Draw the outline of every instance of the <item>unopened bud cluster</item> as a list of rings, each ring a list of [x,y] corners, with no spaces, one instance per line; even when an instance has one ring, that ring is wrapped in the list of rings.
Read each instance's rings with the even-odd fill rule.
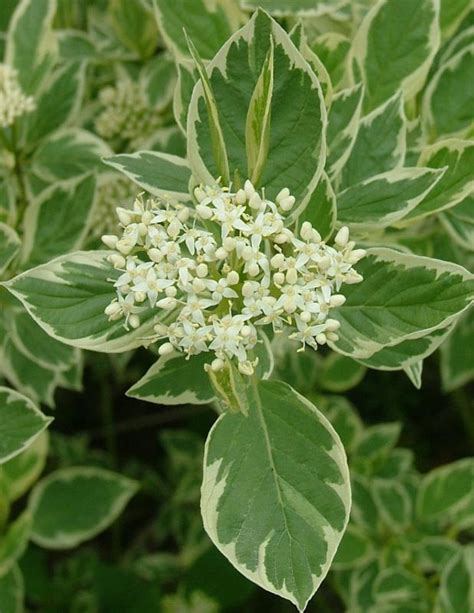
[[[98,134],[105,139],[110,141],[117,139],[135,144],[152,135],[162,122],[160,114],[151,107],[147,100],[141,85],[125,79],[120,81],[114,86],[109,86],[101,90],[99,97],[103,110],[96,120],[95,125]]]
[[[257,326],[272,325],[276,333],[290,327],[290,338],[315,348],[337,339],[338,321],[329,317],[331,309],[342,305],[345,299],[340,290],[343,283],[359,283],[363,278],[352,268],[365,254],[363,249],[355,249],[346,227],[339,229],[332,247],[326,244],[316,229],[306,220],[297,231],[289,228],[285,215],[294,207],[295,199],[287,188],[282,189],[272,202],[254,188],[249,180],[236,193],[219,185],[198,187],[195,191],[196,204],[192,208],[170,199],[137,199],[132,210],[116,209],[123,232],[121,236],[109,235],[103,237],[104,244],[115,251],[108,259],[121,273],[115,284],[117,296],[105,311],[111,321],[125,318],[125,325],[136,328],[141,324],[140,315],[152,307],[163,320],[172,322],[156,324],[154,341],[165,340],[159,350],[162,355],[175,350],[191,355],[209,351],[216,354],[211,366],[215,371],[223,368],[225,359],[236,359],[242,373],[252,374],[255,364],[253,351],[258,341]]]
[[[116,211],[118,203],[122,208],[130,208],[138,190],[134,188],[134,184],[130,182],[127,178],[119,175],[113,174],[100,183],[97,192],[97,198],[92,213],[90,226],[91,228],[91,233],[94,238],[99,238],[106,233],[113,232],[117,225],[117,215]]]
[[[31,96],[26,96],[21,87],[18,81],[16,70],[5,64],[0,63],[0,127],[5,128],[13,125],[16,119],[21,116],[32,111],[36,108],[34,100]]]

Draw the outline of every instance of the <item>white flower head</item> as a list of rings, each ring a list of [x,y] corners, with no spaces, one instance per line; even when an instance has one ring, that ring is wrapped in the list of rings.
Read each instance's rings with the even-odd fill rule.
[[[14,124],[16,119],[21,116],[34,110],[36,107],[33,97],[25,95],[18,81],[18,74],[16,70],[6,64],[0,63],[0,127],[5,128]]]
[[[338,321],[330,317],[330,312],[343,304],[345,299],[339,288],[345,283],[357,283],[363,279],[353,267],[366,253],[349,240],[349,230],[345,226],[337,232],[334,246],[328,246],[307,220],[299,228],[289,227],[285,215],[296,202],[288,188],[283,188],[272,202],[247,179],[243,188],[234,192],[220,185],[200,186],[195,190],[196,206],[191,208],[167,198],[151,199],[138,198],[132,210],[117,209],[122,236],[103,236],[104,243],[116,251],[108,259],[121,273],[115,283],[117,298],[105,309],[110,320],[124,318],[127,326],[138,327],[141,314],[154,308],[160,322],[155,327],[155,341],[165,340],[159,349],[162,356],[175,349],[189,356],[204,352],[214,353],[210,368],[216,372],[229,360],[235,360],[242,374],[252,374],[256,362],[254,352],[258,340],[257,327],[271,325],[276,332],[287,329],[291,338],[314,349],[337,339]]]

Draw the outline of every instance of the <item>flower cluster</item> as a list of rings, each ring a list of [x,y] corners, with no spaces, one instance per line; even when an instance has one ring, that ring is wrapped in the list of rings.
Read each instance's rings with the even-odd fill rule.
[[[34,100],[31,96],[26,96],[22,90],[18,81],[16,70],[5,64],[0,64],[0,127],[5,128],[10,126],[15,122],[16,118],[32,111],[36,108]]]
[[[196,205],[192,208],[168,198],[136,200],[133,210],[116,209],[123,232],[121,236],[103,236],[104,243],[116,252],[110,255],[110,261],[121,273],[115,283],[117,296],[104,311],[111,321],[125,318],[125,325],[135,328],[140,325],[140,314],[151,307],[166,318],[156,325],[152,341],[165,340],[159,350],[161,356],[176,349],[189,355],[210,351],[216,355],[210,367],[216,371],[223,368],[226,359],[236,359],[241,373],[252,374],[255,364],[253,351],[258,341],[257,326],[271,325],[276,333],[290,327],[290,337],[315,349],[329,341],[337,340],[338,321],[329,317],[330,310],[343,304],[346,298],[339,292],[343,283],[359,283],[363,278],[352,268],[366,253],[349,241],[348,227],[341,228],[335,236],[334,246],[327,245],[309,222],[305,221],[298,230],[288,228],[285,216],[294,207],[295,199],[287,188],[282,189],[273,202],[246,180],[244,188],[234,192],[220,185],[196,187],[195,191]]]
[[[107,176],[104,181],[100,183],[98,187],[96,201],[92,212],[91,225],[90,223],[92,238],[100,238],[102,235],[113,231],[117,224],[117,220],[116,209],[118,204],[122,207],[129,208],[132,204],[137,191],[134,187],[134,184],[125,177],[115,175]]]
[[[140,84],[134,83],[127,79],[119,81],[115,86],[108,86],[100,91],[99,100],[103,108],[95,123],[96,132],[106,140],[120,139],[122,141],[129,141],[131,145],[152,135],[162,122],[160,114],[151,108]]]

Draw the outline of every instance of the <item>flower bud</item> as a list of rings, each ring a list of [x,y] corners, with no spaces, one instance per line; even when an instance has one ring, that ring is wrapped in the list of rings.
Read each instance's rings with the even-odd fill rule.
[[[201,202],[206,196],[206,192],[199,186],[195,188],[194,193],[195,197],[198,202]]]
[[[118,241],[119,240],[117,236],[113,235],[103,235],[101,238],[102,242],[109,248],[111,249],[115,249]]]
[[[287,188],[284,188],[277,194],[276,199],[276,203],[279,204],[280,204],[281,201],[287,198],[291,195],[290,192],[291,191]]]
[[[249,204],[249,205],[252,209],[257,210],[261,208],[262,202],[260,195],[256,192],[250,197]]]
[[[122,225],[126,226],[130,224],[132,220],[132,217],[129,211],[120,207],[119,206],[116,210],[119,220]]]
[[[239,283],[240,278],[238,273],[236,271],[232,271],[228,273],[227,277],[227,281],[230,286],[237,285],[235,284]]]
[[[301,311],[300,318],[302,322],[303,320],[303,323],[309,323],[311,319],[311,314],[307,311],[303,311],[302,313]]]
[[[295,268],[290,268],[286,273],[286,280],[289,284],[293,285],[297,282],[298,278],[298,276],[297,272]]]
[[[145,301],[147,296],[146,297],[146,293],[141,291],[139,291],[134,293],[134,298],[137,303],[141,303]]]
[[[126,261],[124,257],[118,254],[114,253],[107,258],[110,263],[117,269],[122,269],[126,266]]]
[[[174,350],[173,346],[170,342],[166,342],[160,346],[158,350],[159,355],[161,356],[165,356],[171,354]]]
[[[221,370],[225,367],[225,364],[223,360],[219,358],[215,358],[211,363],[211,369],[213,372],[217,372]]]
[[[341,306],[346,302],[346,298],[344,295],[340,294],[336,294],[331,296],[330,301],[330,306],[333,307],[337,307]]]
[[[233,237],[227,236],[223,241],[223,245],[224,249],[229,252],[234,250],[236,246],[236,241]]]
[[[276,285],[283,285],[285,281],[285,277],[284,273],[278,272],[273,275],[273,280]]]
[[[344,226],[340,228],[340,229],[337,233],[334,240],[335,244],[341,248],[345,247],[347,245],[349,238],[349,230],[347,226]]]
[[[323,333],[319,333],[321,334],[316,335],[315,339],[318,344],[321,345],[325,345],[327,341],[327,338],[325,334]]]
[[[139,315],[133,314],[129,316],[128,323],[129,324],[131,328],[135,329],[139,327],[140,325],[140,320],[138,316]]]
[[[215,255],[218,260],[222,260],[226,258],[228,254],[227,255],[227,251],[222,247],[220,247],[215,251]]]
[[[200,263],[196,268],[196,275],[200,278],[205,278],[208,274],[208,266],[204,263]]]
[[[272,267],[277,269],[281,267],[285,260],[285,256],[282,253],[278,253],[272,257],[270,263]]]
[[[339,329],[341,324],[338,320],[332,319],[327,319],[325,323],[326,323],[326,330],[330,332],[334,332],[338,330]]]
[[[247,298],[252,296],[254,292],[252,284],[247,281],[243,283],[242,290],[242,295]]]
[[[289,196],[286,198],[282,199],[279,203],[280,208],[284,211],[286,212],[290,211],[293,207],[295,203],[296,200],[294,196]]]
[[[255,189],[253,185],[250,180],[246,180],[244,186],[244,190],[247,197],[247,199],[251,200],[250,199],[253,195],[255,193]]]
[[[240,188],[237,192],[235,197],[237,204],[242,205],[246,203],[247,201],[247,196],[245,190],[241,189]]]
[[[157,301],[156,306],[165,310],[171,310],[175,308],[177,303],[176,299],[170,297],[166,297]]]
[[[160,250],[156,248],[152,248],[148,250],[148,255],[153,262],[159,263],[163,258],[164,257]]]
[[[248,267],[248,273],[251,277],[255,277],[259,274],[260,270],[260,269],[258,265],[259,264],[253,263]]]
[[[196,211],[199,217],[204,220],[207,220],[211,218],[213,214],[212,210],[206,206],[200,204],[196,206]]]
[[[174,286],[170,286],[165,289],[165,293],[167,297],[169,297],[174,298],[177,294],[177,288]]]

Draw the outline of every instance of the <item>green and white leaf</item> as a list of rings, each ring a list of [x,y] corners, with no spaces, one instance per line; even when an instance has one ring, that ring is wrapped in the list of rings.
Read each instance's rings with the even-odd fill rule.
[[[328,154],[326,162],[326,169],[330,177],[334,177],[338,175],[348,160],[358,132],[362,108],[362,104],[364,91],[361,83],[353,87],[342,90],[333,97],[331,106],[328,117],[327,139],[328,147]]]
[[[15,230],[5,223],[0,223],[0,273],[2,273],[9,265],[19,252],[21,245],[21,241]]]
[[[8,574],[0,577],[0,601],[2,605],[2,613],[23,613],[24,609],[23,601],[24,599],[24,584],[22,575],[20,569],[15,565]]]
[[[412,518],[412,502],[409,494],[400,480],[376,479],[371,483],[374,500],[378,508],[381,517],[387,528],[392,532],[402,532],[411,524]]]
[[[357,265],[357,269],[364,279],[362,283],[348,286],[345,291],[346,303],[334,312],[334,317],[340,321],[339,340],[330,344],[339,352],[358,359],[368,359],[383,348],[397,345],[406,340],[420,338],[440,328],[445,328],[467,309],[473,299],[474,287],[474,276],[458,265],[438,260],[407,254],[384,248],[371,248],[364,259]]]
[[[72,181],[66,184],[53,185],[42,193],[40,197],[30,204],[25,215],[25,233],[22,260],[24,266],[31,267],[47,261],[61,254],[80,248],[88,232],[90,219],[95,197],[96,181],[94,175],[89,175],[78,181]]]
[[[424,520],[438,520],[448,525],[459,513],[469,511],[474,514],[474,490],[472,486],[474,479],[474,459],[466,458],[437,468],[424,475],[417,495],[417,512],[419,517]]]
[[[29,540],[31,527],[32,517],[28,511],[24,511],[21,515],[7,526],[5,531],[0,538],[0,578],[8,573],[23,554]]]
[[[262,587],[292,601],[302,612],[328,571],[348,521],[350,502],[350,485],[345,453],[338,436],[322,414],[310,403],[285,384],[274,381],[260,381],[248,390],[249,415],[224,413],[211,429],[206,445],[201,502],[201,510],[206,530],[215,544],[240,572]]]
[[[116,520],[138,488],[138,483],[123,476],[101,468],[83,467],[58,469],[36,485],[30,497],[28,508],[33,517],[31,539],[37,544],[48,549],[66,549],[74,547],[98,534],[107,528]]]
[[[103,164],[102,158],[112,155],[112,151],[104,141],[90,132],[77,128],[67,128],[57,132],[41,143],[35,151],[33,158],[33,170],[40,178],[49,183],[68,180],[101,168]]]
[[[440,0],[440,22],[441,32],[445,40],[452,36],[456,31],[466,15],[472,10],[472,4],[470,0]]]
[[[185,200],[190,200],[189,185],[191,177],[191,170],[186,160],[177,156],[153,151],[140,151],[132,154],[120,154],[104,159],[105,163],[123,174],[146,191],[156,196],[162,196],[166,194]]]
[[[417,574],[408,570],[401,566],[393,566],[382,570],[377,576],[374,582],[373,588],[373,592],[375,599],[375,605],[370,611],[370,613],[375,613],[379,611],[382,613],[393,613],[400,612],[411,613],[427,611],[425,604],[427,597],[425,593],[425,586],[424,579]]]
[[[453,240],[463,248],[469,251],[474,251],[474,193],[471,193],[459,203],[440,214],[440,219],[446,230]]]
[[[21,87],[28,94],[36,92],[51,68],[55,59],[57,44],[52,28],[52,24],[56,9],[56,0],[21,0],[18,4],[9,25],[5,55],[5,63],[15,68],[18,72],[18,76]]]
[[[419,166],[434,168],[447,168],[442,178],[419,206],[414,209],[405,217],[404,221],[417,221],[425,217],[453,207],[472,194],[474,189],[474,180],[472,176],[472,169],[474,165],[474,141],[455,139],[449,139],[435,143],[424,150],[419,161]]]
[[[58,47],[59,57],[65,61],[88,61],[96,58],[98,51],[94,40],[88,33],[78,30],[72,30],[65,29],[57,32]]]
[[[151,56],[157,47],[158,39],[158,31],[153,16],[153,12],[150,6],[143,0],[136,0],[132,2],[128,0],[111,0],[108,4],[108,15],[117,36],[122,43],[142,60]]]
[[[37,480],[45,467],[47,457],[49,436],[46,429],[22,452],[0,466],[0,479],[5,485],[9,502],[13,502],[23,496]]]
[[[280,17],[288,16],[295,17],[317,17],[325,14],[329,12],[334,11],[347,4],[347,0],[327,0],[323,1],[315,0],[293,0],[289,3],[288,0],[240,0],[241,6],[246,10],[253,11],[259,8],[266,10],[273,15]]]
[[[447,564],[441,575],[441,581],[439,589],[435,612],[438,613],[470,613],[474,607],[474,547],[472,544],[464,547],[462,551]]]
[[[186,130],[188,110],[192,95],[193,90],[198,78],[194,63],[190,60],[183,60],[176,64],[177,74],[177,80],[173,100],[173,111],[176,122],[183,133],[186,134]]]
[[[354,458],[374,465],[382,459],[385,459],[394,448],[400,436],[401,424],[397,422],[379,424],[365,428],[360,434],[357,439],[353,451]]]
[[[284,30],[264,12],[259,10],[253,16],[247,25],[230,38],[207,68],[210,86],[218,103],[217,109],[226,149],[231,177],[237,187],[250,175],[245,140],[246,122],[253,95],[271,46],[273,43],[273,88],[270,113],[271,121],[268,154],[259,185],[265,187],[268,198],[274,198],[283,187],[288,187],[300,205],[294,210],[295,215],[304,209],[322,173],[326,156],[325,135],[327,119],[321,88],[316,76]],[[188,156],[194,175],[198,181],[208,182],[220,175],[212,145],[212,133],[207,111],[202,83],[198,83],[193,91],[188,118]],[[287,103],[291,91],[291,104]]]
[[[356,409],[345,396],[332,395],[323,396],[317,399],[320,408],[338,434],[346,450],[351,453],[360,437],[364,427],[362,422]]]
[[[342,171],[340,190],[347,188],[373,176],[402,167],[404,162],[406,149],[406,121],[403,108],[403,100],[400,93],[396,93],[393,97],[364,117],[360,123],[356,138],[351,150],[350,155]]]
[[[12,389],[0,386],[0,464],[2,464],[20,453],[27,448],[50,423],[52,419],[47,417],[26,397]]]
[[[205,0],[193,0],[192,4],[185,0],[177,0],[173,2],[166,0],[154,0],[155,12],[159,29],[168,48],[179,61],[189,56],[189,52],[185,32],[193,42],[200,56],[206,59],[211,59],[239,25],[241,17],[237,8],[230,3],[218,2],[209,2]]]
[[[364,105],[366,112],[373,109],[393,96],[401,88],[405,99],[411,100],[422,88],[432,61],[438,49],[440,37],[438,21],[439,17],[439,0],[420,0],[414,3],[410,0],[381,0],[375,4],[365,17],[354,39],[351,54],[351,66],[354,82],[358,81],[361,75],[366,88]]]
[[[330,181],[326,173],[324,171],[305,208],[298,217],[298,226],[301,226],[304,221],[309,221],[313,227],[317,229],[323,239],[326,240],[331,236],[335,228],[337,215],[337,206],[336,197]]]
[[[335,393],[339,393],[346,392],[360,383],[364,376],[366,371],[365,367],[356,361],[348,357],[332,351],[324,360],[320,371],[318,374],[318,385],[325,390]]]
[[[349,570],[355,567],[359,567],[364,565],[376,555],[373,541],[369,535],[364,532],[364,530],[350,523],[345,532],[332,564],[332,570]]]
[[[172,100],[176,83],[176,66],[170,54],[165,53],[161,53],[147,62],[140,77],[150,105],[155,111],[163,111],[168,107]]]
[[[331,81],[334,88],[342,83],[346,73],[347,63],[347,59],[351,46],[349,39],[337,32],[327,32],[315,38],[317,39],[310,46],[323,63],[330,76]]]
[[[448,537],[442,536],[427,536],[415,544],[414,552],[416,557],[416,564],[425,572],[440,572],[454,556],[460,553],[461,549],[461,545],[457,542]]]
[[[212,353],[201,353],[188,359],[182,354],[174,353],[159,358],[157,362],[150,368],[144,376],[127,391],[127,396],[162,405],[199,404],[207,404],[213,401],[215,395],[204,366],[212,361]]]
[[[442,65],[432,79],[425,93],[423,100],[423,113],[426,129],[430,135],[439,137],[448,136],[463,135],[473,124],[472,109],[474,105],[474,87],[472,83],[472,76],[474,72],[474,43],[459,52]]]
[[[56,130],[71,122],[81,107],[85,82],[85,63],[67,63],[57,70],[45,84],[45,88],[37,99],[35,111],[28,115],[26,138],[28,148],[34,148],[37,143]]]
[[[441,179],[445,173],[446,169],[435,170],[428,168],[400,168],[371,177],[342,191],[337,197],[338,213],[338,222],[360,230],[372,230],[393,224],[403,218],[418,206]]]
[[[140,327],[134,330],[127,330],[121,321],[109,322],[103,311],[115,296],[114,282],[120,273],[107,262],[108,251],[95,251],[93,252],[77,252],[59,257],[46,264],[27,271],[4,284],[11,293],[21,301],[34,320],[52,337],[72,346],[92,350],[112,353],[125,351],[142,345],[157,322],[156,312],[150,309],[142,313]]]
[[[474,379],[474,353],[472,349],[474,345],[474,309],[470,308],[458,321],[452,333],[441,347],[441,374],[443,389],[448,392],[458,388]]]

